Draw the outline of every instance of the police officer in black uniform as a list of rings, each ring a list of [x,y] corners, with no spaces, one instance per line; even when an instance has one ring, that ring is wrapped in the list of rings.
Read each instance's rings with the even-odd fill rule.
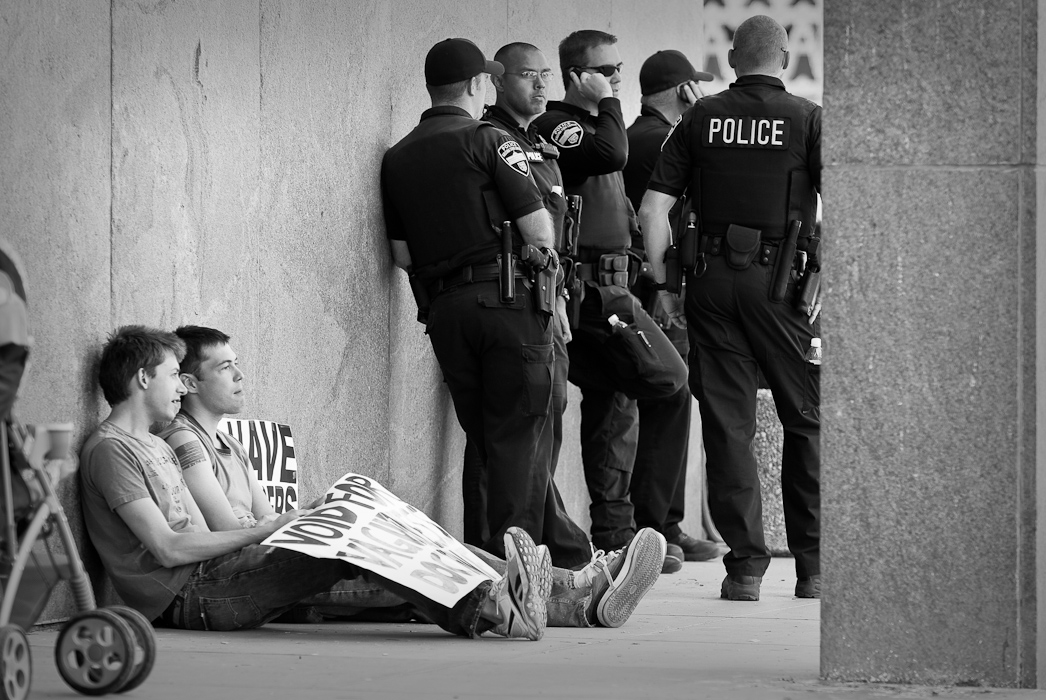
[[[631,484],[631,495],[637,527],[650,527],[665,535],[669,545],[663,574],[681,569],[682,560],[703,561],[720,555],[716,543],[694,537],[682,531],[680,524],[684,516],[691,402],[688,391],[684,391],[685,401],[639,400],[639,437]],[[684,54],[674,50],[661,50],[649,57],[641,66],[639,77],[642,99],[641,114],[627,130],[628,160],[622,172],[627,197],[638,212],[651,173],[672,125],[697,99],[701,93],[696,81],[713,79],[710,73],[696,71]],[[640,276],[632,290],[684,359],[688,353],[686,324],[659,315],[662,311],[656,290],[648,277]],[[643,255],[641,239],[634,242],[634,248]]]
[[[764,539],[757,463],[751,449],[755,430],[758,373],[761,369],[772,391],[784,432],[782,487],[788,546],[795,558],[798,597],[820,597],[819,366],[803,361],[811,339],[820,336],[817,305],[807,313],[795,309],[797,272],[792,264],[802,256],[789,256],[780,269],[789,281],[783,301],[771,300],[777,257],[789,231],[800,221],[798,249],[807,248],[814,225],[817,196],[821,182],[821,107],[786,92],[781,80],[788,58],[786,30],[768,16],[755,16],[740,24],[728,58],[738,77],[727,91],[701,99],[684,115],[665,144],[643,200],[641,214],[646,247],[657,280],[665,280],[664,254],[669,244],[668,211],[678,196],[690,189],[699,221],[699,243],[686,284],[685,315],[690,336],[690,385],[701,410],[711,516],[731,551],[723,557],[727,572],[720,595],[731,600],[756,600],[770,558]],[[661,298],[674,316],[681,313],[670,296]]]
[[[568,348],[570,356],[569,380],[581,388],[581,443],[585,474],[591,500],[592,538],[595,546],[609,551],[626,545],[637,531],[628,490],[636,453],[637,420],[636,399],[645,398],[688,402],[685,365],[669,341],[628,289],[638,265],[630,264],[628,253],[636,227],[634,213],[625,194],[621,171],[627,160],[628,149],[620,102],[616,96],[621,64],[614,36],[597,30],[582,30],[569,35],[558,47],[566,94],[563,102],[550,102],[546,112],[535,120],[538,132],[560,150],[559,161],[567,193],[582,196],[583,204],[579,238],[578,273],[585,282],[578,323]]]
[[[558,150],[537,134],[532,124],[534,118],[545,110],[548,88],[554,75],[542,52],[530,43],[516,42],[502,47],[494,56],[495,61],[504,65],[505,73],[491,78],[496,91],[496,104],[487,107],[483,119],[503,130],[522,147],[546,209],[552,217],[557,251],[563,251],[563,230],[567,209],[561,174],[557,165]],[[546,512],[542,543],[548,547],[554,563],[562,568],[573,568],[590,560],[591,546],[587,535],[569,516],[553,480],[562,441],[562,420],[567,401],[567,374],[569,363],[566,346],[570,339],[564,299],[561,294],[557,299],[557,313],[553,318],[553,340],[555,348],[555,368],[552,389],[553,440],[551,454],[551,477],[545,501]],[[469,439],[463,468],[464,542],[480,546],[489,539],[489,525],[486,514],[486,471],[477,446]]]
[[[483,548],[504,558],[503,536],[510,525],[523,528],[539,543],[543,538],[546,495],[549,491],[552,438],[550,407],[554,361],[551,316],[536,307],[527,268],[500,257],[502,222],[511,221],[519,235],[512,243],[514,259],[525,242],[548,254],[554,244],[552,224],[522,148],[502,131],[478,118],[483,110],[488,74],[501,75],[503,66],[486,60],[477,45],[463,39],[447,39],[432,47],[425,61],[425,76],[433,107],[423,112],[419,126],[384,154],[381,175],[385,221],[395,264],[410,273],[420,309],[429,306],[426,331],[450,391],[459,422],[487,465],[489,536]],[[509,300],[498,281],[502,270],[507,270],[515,290]]]

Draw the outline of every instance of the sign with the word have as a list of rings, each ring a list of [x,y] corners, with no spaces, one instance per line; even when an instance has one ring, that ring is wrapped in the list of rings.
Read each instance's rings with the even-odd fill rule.
[[[376,573],[409,588],[446,607],[451,607],[482,582],[499,578],[497,573],[421,511],[400,499],[371,478],[348,472],[327,491],[324,505],[285,525],[266,539],[262,544],[295,550],[317,558],[340,559]]]
[[[270,421],[225,418],[218,424],[218,430],[230,435],[243,445],[247,452],[249,463],[275,511],[281,513],[298,508],[297,466],[290,426]]]

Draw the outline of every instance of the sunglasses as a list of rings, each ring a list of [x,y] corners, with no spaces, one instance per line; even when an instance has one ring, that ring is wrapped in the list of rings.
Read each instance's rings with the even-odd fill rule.
[[[608,64],[597,66],[575,66],[576,69],[601,73],[603,76],[609,78],[621,70],[623,63],[619,63],[615,65]]]

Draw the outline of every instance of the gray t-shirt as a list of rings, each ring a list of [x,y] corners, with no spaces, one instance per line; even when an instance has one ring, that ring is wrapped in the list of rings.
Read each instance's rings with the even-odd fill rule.
[[[143,441],[105,420],[88,439],[81,450],[79,470],[84,517],[88,533],[116,590],[127,604],[152,620],[162,613],[180,590],[197,565],[189,564],[171,568],[164,567],[145,547],[116,511],[119,506],[147,497],[157,505],[174,532],[202,530],[193,523],[184,503],[185,499],[191,499],[174,452],[161,438],[151,435]]]

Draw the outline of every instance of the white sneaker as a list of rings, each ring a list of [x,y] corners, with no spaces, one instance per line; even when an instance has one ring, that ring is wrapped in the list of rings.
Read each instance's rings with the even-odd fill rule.
[[[588,612],[590,620],[608,627],[619,627],[624,624],[654,583],[661,572],[665,560],[666,542],[664,536],[649,528],[641,529],[625,548],[606,554],[597,551],[593,563],[574,573],[574,584],[576,588],[591,586],[591,599]]]
[[[510,638],[526,638],[535,642],[542,638],[547,622],[546,604],[552,588],[552,570],[550,556],[546,547],[536,546],[530,536],[520,528],[510,527],[504,536],[507,569],[505,575],[491,586],[488,595],[495,603],[502,621],[492,629],[493,633]]]

